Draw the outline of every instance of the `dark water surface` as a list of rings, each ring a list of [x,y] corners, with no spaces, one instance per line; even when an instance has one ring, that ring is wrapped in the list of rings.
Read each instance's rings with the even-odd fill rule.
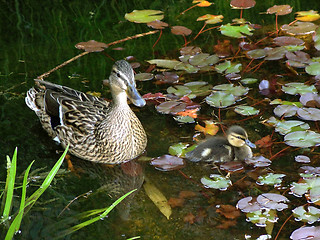
[[[147,0],[73,1],[12,1],[0,2],[1,29],[0,82],[0,179],[2,184],[5,180],[6,172],[5,155],[12,156],[15,147],[18,146],[18,175],[22,174],[33,159],[32,175],[36,176],[49,170],[59,158],[63,150],[51,140],[41,126],[35,114],[27,108],[24,102],[25,93],[34,83],[33,79],[57,65],[82,52],[74,47],[76,43],[93,39],[107,43],[152,30],[144,24],[134,24],[125,20],[123,15],[136,9],[157,9],[165,12],[165,21],[172,25],[183,25],[198,33],[203,23],[195,22],[196,18],[210,11],[214,14],[222,14],[226,23],[239,16],[239,11],[230,9],[229,1],[219,0],[209,9],[197,8],[178,18],[179,13],[191,6],[191,1],[155,0]],[[137,187],[137,193],[126,201],[106,218],[65,238],[66,239],[126,239],[140,235],[142,239],[244,239],[245,234],[257,236],[264,233],[264,228],[259,229],[246,221],[243,214],[235,226],[225,230],[215,228],[223,221],[215,211],[217,204],[229,204],[235,206],[240,194],[235,189],[226,192],[214,191],[209,202],[198,183],[200,177],[211,174],[210,168],[197,164],[187,163],[187,167],[182,170],[185,174],[194,178],[195,182],[188,180],[179,171],[161,172],[155,169],[146,162],[128,164],[129,172],[136,172],[128,175],[122,167],[111,168],[75,159],[74,165],[80,171],[76,174],[65,171],[60,173],[39,201],[23,220],[20,234],[16,239],[52,239],[61,231],[81,222],[73,217],[84,211],[106,207],[123,194]],[[128,56],[134,56],[138,62],[145,64],[144,60],[169,57],[175,58],[179,56],[178,50],[183,44],[183,37],[170,34],[168,29],[154,50],[152,46],[158,38],[157,34],[125,42],[114,47],[124,47],[122,51],[110,49],[105,51],[111,58],[99,53],[92,53],[51,74],[47,80],[83,91],[101,92],[102,96],[110,98],[108,87],[103,87],[102,80],[108,77],[114,59],[122,59]],[[151,105],[140,109],[134,108],[148,135],[148,145],[145,155],[149,157],[156,157],[168,153],[168,147],[179,142],[191,142],[194,131],[194,125],[180,125],[173,120],[171,116],[158,114]],[[159,211],[147,196],[142,186],[144,177],[148,179],[168,198],[177,197],[182,190],[196,192],[196,197],[187,200],[182,207],[174,208],[171,219],[167,220]],[[258,14],[275,4],[291,4],[295,10],[319,10],[320,6],[318,0],[313,1],[258,1],[256,7],[245,12],[244,16],[253,22],[268,26],[274,24],[274,16]],[[273,132],[259,123],[260,118],[241,124],[248,128],[251,140],[255,141]],[[213,53],[213,45],[217,43],[217,37],[211,32],[200,36],[194,44],[203,48],[205,52]],[[186,76],[190,81],[198,80],[207,81],[213,84],[227,83],[223,77],[214,72],[210,74],[201,74]],[[138,82],[140,94],[161,92],[165,93],[168,86],[160,86],[147,82]],[[280,169],[284,172],[292,172],[292,165],[284,157],[273,165],[274,169]],[[185,223],[183,219],[189,212],[198,216],[197,224]],[[43,181],[35,179],[30,185],[28,195]],[[280,22],[287,23],[293,19],[292,15],[279,17]],[[288,239],[292,229],[288,229],[281,239]],[[20,200],[18,195],[15,199],[15,206],[18,210]],[[206,216],[201,216],[201,209],[206,211]],[[254,194],[259,190],[251,189],[250,193]],[[68,170],[65,162],[61,169]],[[69,207],[65,208],[73,199],[74,201]],[[203,109],[209,113],[212,109]],[[223,119],[229,118],[223,114]],[[235,120],[243,118],[237,116]]]

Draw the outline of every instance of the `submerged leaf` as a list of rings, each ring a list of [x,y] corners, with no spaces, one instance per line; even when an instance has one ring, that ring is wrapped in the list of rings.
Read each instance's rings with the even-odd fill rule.
[[[87,52],[99,52],[104,51],[107,47],[108,49],[108,45],[104,43],[95,41],[96,40],[90,40],[86,42],[81,42],[76,44],[75,46],[77,49],[81,49]]]
[[[166,198],[158,188],[157,188],[151,183],[147,181],[143,184],[146,193],[148,196],[166,218],[169,219],[172,213],[172,210]]]
[[[174,156],[168,155],[163,155],[163,156],[152,159],[150,163],[151,165],[156,167],[158,170],[165,171],[170,171],[180,169],[184,167],[185,166],[185,162],[182,158]]]

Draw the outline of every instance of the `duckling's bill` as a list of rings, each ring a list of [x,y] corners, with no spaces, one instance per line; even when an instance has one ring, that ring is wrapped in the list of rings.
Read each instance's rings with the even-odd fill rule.
[[[252,148],[256,148],[256,145],[247,139],[245,141],[246,145],[247,145]]]

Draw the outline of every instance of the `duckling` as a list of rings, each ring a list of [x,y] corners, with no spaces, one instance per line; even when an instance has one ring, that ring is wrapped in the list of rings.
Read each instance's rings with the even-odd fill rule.
[[[251,148],[255,148],[256,146],[248,140],[248,136],[246,131],[240,126],[234,125],[229,128],[226,134],[226,137],[220,136],[213,137],[199,144],[195,149],[191,151],[186,154],[186,158],[193,162],[205,161],[208,162],[225,162],[235,160],[243,160],[252,157],[252,152]]]

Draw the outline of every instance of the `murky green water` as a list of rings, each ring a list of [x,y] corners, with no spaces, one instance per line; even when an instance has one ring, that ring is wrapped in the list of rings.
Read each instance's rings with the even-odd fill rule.
[[[57,233],[81,221],[73,217],[84,211],[108,206],[118,197],[134,188],[140,190],[106,218],[65,238],[66,239],[126,239],[137,236],[146,239],[244,239],[245,233],[257,236],[265,231],[246,222],[243,214],[234,226],[226,230],[215,228],[224,220],[216,212],[216,206],[222,204],[236,205],[240,192],[258,193],[258,189],[251,190],[234,188],[227,192],[213,191],[206,191],[199,185],[199,178],[212,172],[208,166],[189,163],[182,171],[196,181],[186,179],[179,171],[163,172],[156,170],[146,162],[140,162],[138,166],[131,166],[139,172],[133,176],[126,175],[120,167],[113,168],[87,163],[75,159],[74,165],[78,170],[78,175],[64,171],[59,174],[52,185],[23,220],[20,235],[16,239],[52,239]],[[197,17],[205,14],[210,10],[203,8],[197,8],[178,18],[179,13],[191,6],[191,1],[184,0],[180,1],[159,0],[151,1],[51,1],[1,1],[0,15],[1,19],[0,94],[0,181],[6,181],[5,156],[12,155],[14,148],[18,146],[18,174],[22,174],[32,160],[36,160],[31,171],[47,172],[59,157],[62,149],[51,140],[41,126],[35,114],[27,108],[24,102],[25,92],[32,86],[34,78],[81,52],[73,47],[76,43],[92,39],[107,43],[150,30],[145,24],[136,24],[128,22],[124,19],[124,14],[135,9],[159,9],[165,12],[165,21],[173,25],[183,25],[197,32],[203,25],[195,21]],[[47,80],[83,91],[97,91],[110,98],[110,94],[107,87],[102,87],[102,80],[107,78],[113,61],[105,55],[98,53],[92,53],[51,74]],[[194,125],[180,125],[167,115],[161,115],[154,110],[154,106],[150,105],[140,109],[134,108],[148,135],[148,145],[145,155],[149,157],[156,157],[167,153],[170,145],[180,142],[191,142],[194,131]],[[158,38],[157,34],[129,41],[116,46],[125,48],[121,51],[109,49],[105,52],[113,59],[122,59],[128,56],[133,56],[141,63],[152,58],[179,57],[178,50],[184,43],[182,36],[175,36],[166,32],[154,50],[152,46]],[[187,200],[182,207],[174,208],[171,219],[167,220],[149,199],[142,187],[143,176],[151,181],[168,198],[176,198],[181,191],[192,191],[196,193],[196,197]],[[307,3],[296,1],[259,1],[254,9],[247,10],[243,16],[264,25],[273,24],[274,16],[256,15],[274,4],[291,4],[295,10],[319,10],[319,2],[315,0]],[[254,141],[272,132],[260,123],[258,118],[240,123],[249,129],[250,139]],[[240,14],[237,10],[230,10],[228,1],[218,0],[212,8],[213,14],[223,14],[227,23]],[[198,80],[207,81],[212,84],[225,83],[225,79],[216,73],[185,75],[188,80]],[[204,51],[211,53],[213,45],[217,43],[217,37],[212,32],[200,36],[194,44],[203,47]],[[167,85],[155,85],[149,82],[141,82],[137,84],[141,94],[149,93],[166,92]],[[272,164],[274,171],[289,172],[296,171],[297,167],[288,162],[286,155]],[[244,118],[223,113],[222,117],[228,125]],[[197,216],[197,222],[193,224],[185,223],[184,218],[189,212]],[[39,184],[40,180],[35,179],[28,189],[31,193]],[[261,80],[271,73],[259,72],[254,75]],[[286,23],[293,17],[282,16],[279,20]],[[292,229],[288,229],[288,234],[284,233],[282,239],[287,239]],[[20,199],[16,195],[15,201],[17,210]],[[284,70],[271,68],[273,73]],[[201,109],[210,114],[212,109]],[[63,164],[62,169],[67,170],[67,164]],[[40,172],[33,172],[32,176],[37,176]],[[282,215],[282,222],[287,218]],[[275,229],[281,228],[279,223]]]

